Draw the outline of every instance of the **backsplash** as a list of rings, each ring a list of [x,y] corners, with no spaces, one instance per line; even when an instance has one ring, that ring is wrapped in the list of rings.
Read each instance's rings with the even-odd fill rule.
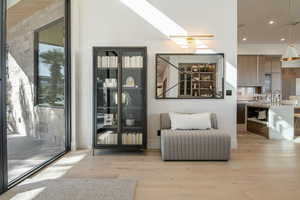
[[[255,95],[258,93],[261,93],[257,90],[259,90],[258,87],[238,87],[237,92],[237,99],[241,101],[242,100],[248,101],[253,100],[254,100]]]

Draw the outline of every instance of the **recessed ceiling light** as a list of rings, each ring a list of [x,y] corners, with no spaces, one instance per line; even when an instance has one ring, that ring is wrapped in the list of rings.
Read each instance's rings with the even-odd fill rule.
[[[286,39],[285,38],[281,38],[280,41],[285,41]]]
[[[276,22],[272,20],[268,22],[270,23],[269,24],[271,25],[275,23]]]
[[[243,40],[241,41],[247,41],[247,38],[245,37],[241,39]]]

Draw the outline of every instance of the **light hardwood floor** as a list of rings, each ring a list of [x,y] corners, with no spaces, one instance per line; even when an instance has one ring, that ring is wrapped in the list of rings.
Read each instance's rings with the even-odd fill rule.
[[[120,154],[105,154],[94,156],[89,155],[86,151],[71,153],[32,179],[60,177],[73,178],[107,178],[136,179],[138,182],[136,190],[136,200],[248,200],[300,200],[300,144],[296,144],[289,142],[270,141],[255,135],[244,134],[239,136],[239,149],[232,152],[232,159],[228,162],[164,162],[160,160],[160,153],[157,151],[148,151],[143,154],[124,153]]]

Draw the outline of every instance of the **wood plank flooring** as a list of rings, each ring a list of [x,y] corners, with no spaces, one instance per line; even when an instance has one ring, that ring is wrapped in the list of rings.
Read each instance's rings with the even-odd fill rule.
[[[59,178],[58,174],[66,178],[107,178],[136,179],[138,183],[136,190],[136,200],[244,200],[300,200],[300,144],[297,144],[289,142],[271,141],[259,136],[248,134],[243,134],[238,137],[239,149],[232,151],[232,159],[228,162],[165,162],[161,161],[159,151],[148,151],[144,154],[128,153],[103,153],[94,157],[85,151],[71,153],[32,179],[35,180],[54,177]]]

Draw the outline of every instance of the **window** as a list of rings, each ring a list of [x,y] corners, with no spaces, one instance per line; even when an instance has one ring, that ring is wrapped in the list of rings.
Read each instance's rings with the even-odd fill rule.
[[[64,98],[64,80],[65,52],[64,43],[65,39],[64,36],[65,34],[64,19],[60,19],[56,21],[43,27],[35,32],[35,44],[36,72],[35,76],[36,98],[36,104],[41,106],[58,107],[63,107],[65,99]]]

